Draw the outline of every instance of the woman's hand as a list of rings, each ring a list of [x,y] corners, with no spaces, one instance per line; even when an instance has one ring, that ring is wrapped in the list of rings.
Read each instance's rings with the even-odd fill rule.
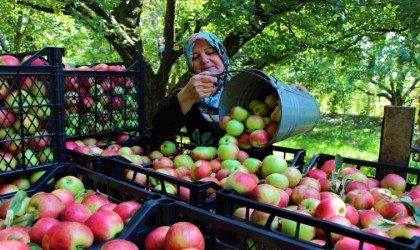
[[[178,99],[182,110],[184,114],[188,112],[193,105],[193,104],[202,99],[209,96],[215,92],[216,88],[213,83],[217,81],[217,77],[210,75],[212,72],[202,72],[193,76],[189,81],[186,86],[182,88],[178,95]]]
[[[303,85],[295,84],[291,84],[290,86],[297,89],[298,90],[299,90],[303,92],[308,93],[308,90]]]

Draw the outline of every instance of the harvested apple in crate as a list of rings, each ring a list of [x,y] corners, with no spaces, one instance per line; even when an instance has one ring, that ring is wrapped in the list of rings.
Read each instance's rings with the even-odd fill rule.
[[[0,216],[4,221],[5,229],[0,232],[0,240],[5,239],[11,236],[24,243],[36,244],[44,249],[56,249],[64,247],[71,249],[76,247],[84,248],[95,247],[99,248],[111,240],[131,240],[131,233],[137,225],[138,219],[143,211],[147,211],[162,196],[138,189],[121,181],[113,179],[101,174],[76,165],[62,165],[48,171],[40,179],[36,186],[25,191],[20,191],[13,195],[4,195],[0,207]],[[113,243],[114,246],[121,246],[127,242],[119,242],[119,244]],[[28,229],[17,231],[24,227]]]
[[[0,55],[0,66],[1,70],[0,77],[0,174],[13,172],[33,167],[42,167],[47,168],[55,164],[63,162],[61,148],[64,141],[59,125],[60,113],[61,106],[56,95],[60,85],[56,78],[57,73],[62,57],[63,49],[55,48],[46,48],[36,53],[20,57],[9,55]]]

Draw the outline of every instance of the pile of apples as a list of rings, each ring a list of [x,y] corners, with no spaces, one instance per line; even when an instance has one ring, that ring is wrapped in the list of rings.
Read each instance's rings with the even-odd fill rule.
[[[50,76],[42,75],[20,75],[18,79],[11,75],[0,76],[0,171],[4,172],[23,167],[31,167],[54,162],[54,154],[52,149],[51,128],[52,124],[51,115],[51,102],[48,95],[48,89],[51,81]],[[0,58],[0,66],[18,66],[22,64],[17,58],[11,55],[2,55]],[[45,60],[38,58],[31,63],[32,66],[49,65]],[[31,54],[22,58],[22,63],[31,57]]]
[[[36,171],[30,174],[23,174],[12,177],[14,178],[7,177],[0,179],[0,195],[6,195],[6,194],[18,192],[20,190],[27,190],[47,171],[45,170],[39,170],[41,171]]]
[[[251,100],[248,107],[234,106],[230,109],[230,114],[222,118],[219,124],[220,128],[228,134],[237,138],[239,142],[240,149],[262,148],[268,144],[272,138],[274,138],[277,133],[278,128],[281,118],[281,107],[278,94],[276,92],[268,95],[263,100],[257,99]]]
[[[139,126],[138,121],[138,105],[136,85],[136,79],[133,77],[109,76],[69,76],[65,74],[64,81],[64,96],[66,115],[66,135],[71,136],[78,134],[80,135],[98,132],[135,128]],[[104,63],[100,63],[93,66],[81,66],[73,68],[65,68],[65,70],[95,72],[122,72],[127,71],[123,65],[108,65]]]
[[[341,166],[336,167],[336,160],[328,160],[318,169],[312,169],[304,175],[297,171],[292,171],[291,167],[287,168],[276,163],[276,172],[262,175],[265,177],[263,184],[259,184],[249,175],[239,172],[230,176],[228,182],[238,193],[253,200],[281,208],[285,208],[296,212],[304,216],[311,216],[331,222],[389,238],[394,238],[398,237],[409,238],[420,235],[420,186],[414,186],[411,190],[406,190],[406,180],[398,174],[388,174],[381,180],[368,177],[357,168]],[[323,230],[310,225],[300,224],[298,237],[303,240],[310,241],[317,244],[325,245],[325,235]],[[241,207],[236,210],[234,215],[245,220],[247,218],[254,223],[264,226],[269,218],[269,214],[253,209],[249,209],[249,217],[246,217],[246,207]],[[284,218],[275,218],[271,225],[273,229],[294,237],[297,229],[296,221]],[[334,233],[331,234],[335,249],[359,249],[359,240]],[[384,249],[365,242],[362,249]],[[264,171],[264,163],[260,171]]]
[[[14,197],[3,200],[0,206],[0,220],[1,224],[0,239],[0,247],[6,241],[15,240],[6,244],[35,244],[43,249],[81,249],[113,239],[121,232],[132,217],[142,207],[140,203],[133,201],[124,201],[118,204],[112,202],[106,197],[92,190],[86,190],[82,181],[75,176],[68,175],[60,178],[56,181],[54,190],[50,192],[39,191],[30,197],[23,191],[19,191]],[[124,242],[120,240],[119,246],[117,241],[111,244],[114,248],[107,247],[101,249],[137,249],[133,243]],[[130,248],[118,248],[126,245],[134,245]]]

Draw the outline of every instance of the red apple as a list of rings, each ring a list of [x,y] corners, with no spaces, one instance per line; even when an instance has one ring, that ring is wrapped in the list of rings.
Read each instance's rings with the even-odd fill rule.
[[[311,169],[311,171],[310,169],[306,175],[308,177],[310,177],[318,180],[322,178],[327,178],[327,176],[326,172],[320,169]]]
[[[85,196],[81,202],[81,204],[86,205],[92,213],[94,213],[102,206],[106,204],[110,203],[109,199],[106,197],[102,195],[98,194],[94,193],[96,194],[89,194]]]
[[[406,188],[406,180],[401,176],[397,174],[392,174],[394,173],[386,175],[382,180],[381,179],[380,185],[382,188],[386,188],[391,190],[391,192],[393,191],[400,192],[404,192]]]
[[[334,246],[334,249],[337,250],[347,250],[351,249],[368,250],[376,250],[376,247],[373,245],[369,243],[365,242],[363,242],[363,247],[360,246],[360,244],[362,244],[359,240],[349,237],[343,237],[337,241]]]
[[[316,189],[320,192],[321,192],[321,186],[320,182],[316,179],[306,176],[304,177],[303,177],[299,183],[299,185],[305,185],[310,186]]]
[[[208,161],[202,160],[197,160],[193,165],[191,169],[191,176],[194,180],[198,180],[203,178],[206,177],[210,176],[212,172],[212,168]]]
[[[44,245],[48,246],[50,247],[46,249],[68,249],[87,248],[93,245],[94,238],[93,234],[89,227],[79,222],[74,222],[66,221],[58,224],[50,228],[47,232],[43,239],[42,245],[44,249]]]
[[[321,170],[323,170],[328,175],[332,176],[333,171],[335,171],[336,166],[335,159],[330,159],[326,161],[325,161],[323,165],[321,166]]]
[[[2,240],[4,241],[0,241],[0,249],[11,250],[31,250],[31,247],[25,243],[22,242],[17,240]]]
[[[31,197],[27,211],[28,213],[32,213],[39,218],[50,217],[54,218],[58,218],[59,215],[64,208],[65,206],[63,202],[56,196],[54,194],[43,192],[38,192]]]
[[[63,221],[73,221],[83,223],[92,215],[92,213],[87,206],[79,203],[74,203],[70,205],[69,205],[64,208],[60,214],[60,219]]]
[[[284,170],[283,174],[287,176],[289,181],[289,187],[292,188],[296,187],[299,183],[302,177],[302,173],[295,167],[288,167]]]
[[[141,208],[141,204],[137,202],[133,201],[124,201],[120,203],[112,210],[115,212],[120,215],[120,216],[123,220],[124,224],[127,224],[135,213]]]
[[[320,199],[320,194],[318,190],[317,189],[310,186],[302,185],[300,185],[293,188],[292,193],[290,197],[294,204],[296,205],[300,204],[303,200],[309,198]]]
[[[403,203],[398,199],[381,199],[381,200],[374,204],[374,210],[379,212],[384,218],[389,219],[393,218],[396,216],[400,216],[409,215],[409,211],[406,205]]]
[[[145,249],[150,250],[164,250],[165,248],[165,241],[166,235],[170,227],[171,226],[159,226],[154,229],[146,236],[145,243]]]
[[[63,202],[65,206],[67,206],[74,203],[75,199],[75,196],[72,191],[71,191],[67,189],[56,189],[50,192],[55,195]]]
[[[100,250],[118,250],[116,249],[125,250],[138,250],[139,248],[132,242],[128,240],[122,239],[113,239],[115,240],[110,240],[101,246]]]
[[[227,177],[226,184],[227,187],[230,187],[237,191],[240,194],[248,197],[253,189],[257,186],[258,181],[258,177],[256,175],[242,172],[236,172]]]
[[[21,64],[18,58],[12,55],[0,55],[0,65],[5,66],[20,66]]]
[[[168,157],[164,156],[158,158],[154,160],[153,161],[153,168],[155,169],[172,168],[174,167],[172,159]]]
[[[315,216],[322,219],[328,216],[333,215],[339,215],[344,217],[346,213],[346,207],[344,201],[340,199],[332,198],[328,198],[323,200],[322,200],[318,205],[315,211]]]
[[[49,217],[45,217],[37,220],[34,225],[30,228],[29,233],[31,242],[33,242],[39,245],[43,244],[42,243],[42,239],[45,234],[51,227],[60,223],[59,219]]]
[[[345,195],[344,200],[345,202],[350,204],[354,206],[357,210],[367,210],[372,208],[374,204],[374,199],[370,192],[366,190],[361,190],[357,189],[349,192]]]
[[[106,210],[99,210],[93,214],[86,220],[85,224],[93,231],[94,237],[95,242],[100,242],[114,238],[116,235],[122,231],[124,227],[124,223],[122,218],[115,212]]]
[[[346,204],[346,212],[345,217],[350,221],[352,225],[358,225],[359,219],[359,213],[357,209],[354,206],[347,203]]]
[[[185,249],[190,248],[198,250],[205,250],[205,242],[204,237],[199,228],[193,224],[189,222],[185,222],[181,221],[171,225],[166,235],[165,240],[165,250]]]
[[[13,226],[0,230],[0,241],[9,240],[16,240],[20,241],[24,243],[29,243],[30,241],[30,236],[28,232],[25,228],[26,227],[18,226]]]
[[[280,195],[278,189],[272,185],[263,183],[258,185],[251,191],[250,196],[251,199],[260,202],[267,204],[273,205],[275,206],[279,204],[280,200]]]
[[[383,221],[384,217],[378,212],[374,210],[364,210],[359,212],[359,224],[362,228],[366,228],[370,226],[368,225],[379,225],[383,223]]]
[[[251,145],[256,148],[261,148],[265,146],[269,143],[270,139],[270,137],[266,130],[260,129],[262,130],[255,130],[250,133],[249,140]]]

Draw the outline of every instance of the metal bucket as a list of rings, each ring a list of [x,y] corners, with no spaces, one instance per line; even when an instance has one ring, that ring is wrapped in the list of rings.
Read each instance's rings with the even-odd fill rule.
[[[298,90],[286,84],[279,81],[273,77],[259,70],[251,69],[242,70],[232,78],[226,85],[221,97],[219,109],[220,120],[225,116],[229,116],[231,108],[238,105],[247,109],[250,101],[255,99],[259,99],[263,101],[266,96],[274,92],[278,94],[282,111],[279,126],[276,134],[267,145],[269,145],[299,134],[304,133],[313,129],[320,118],[320,108],[318,103],[314,97],[307,93]]]

